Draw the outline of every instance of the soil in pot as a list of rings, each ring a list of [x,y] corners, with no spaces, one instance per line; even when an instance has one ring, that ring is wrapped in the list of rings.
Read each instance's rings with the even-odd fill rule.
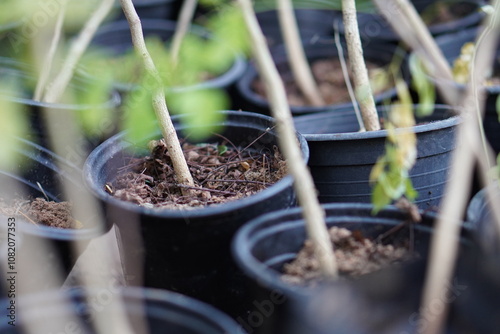
[[[329,229],[330,239],[333,245],[339,271],[340,277],[355,277],[367,274],[401,262],[410,259],[413,255],[410,250],[410,240],[404,245],[383,244],[378,240],[373,240],[364,236],[362,231],[358,230],[352,231],[346,228],[334,226]],[[322,280],[323,275],[320,270],[319,263],[314,253],[314,247],[311,241],[308,239],[293,261],[288,263],[283,266],[283,274],[282,278],[285,282],[293,284],[314,284]]]
[[[337,57],[330,59],[323,59],[314,61],[311,65],[311,69],[315,78],[320,92],[326,105],[347,103],[351,101],[342,70],[340,61]],[[388,76],[387,70],[374,62],[366,61],[366,65],[368,69],[374,95],[379,94],[391,87],[391,83],[387,80]],[[284,82],[288,100],[291,106],[306,106],[310,105],[306,98],[305,98],[293,77],[289,71],[282,71],[281,74]],[[263,98],[267,99],[265,85],[257,78],[252,84],[252,89]]]
[[[72,217],[71,208],[71,204],[65,201],[61,202],[49,201],[43,198],[38,198],[26,201],[18,199],[8,203],[4,200],[0,198],[0,214],[7,216],[16,218],[20,220],[26,220],[35,225],[42,225],[50,227],[66,229],[77,229],[82,228],[82,223]]]
[[[182,194],[181,189],[177,184],[165,142],[161,139],[155,142],[151,155],[139,158],[132,158],[129,165],[122,167],[123,173],[118,175],[107,187],[115,197],[144,206],[160,209],[183,209],[223,203],[257,193],[278,181],[286,175],[286,165],[279,152],[275,150],[274,155],[260,154],[246,148],[237,148],[234,144],[223,139],[220,143],[212,144],[197,144],[183,143],[183,149],[196,185],[196,191],[189,196]]]

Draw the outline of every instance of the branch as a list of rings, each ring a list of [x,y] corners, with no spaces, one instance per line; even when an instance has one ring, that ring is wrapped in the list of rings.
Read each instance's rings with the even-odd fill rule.
[[[295,82],[296,82],[307,101],[314,106],[323,106],[325,103],[320,93],[308,63],[302,44],[293,8],[290,0],[278,0],[278,17],[287,52],[289,63],[291,67]]]
[[[366,130],[371,131],[379,130],[381,128],[377,113],[370,83],[367,69],[364,61],[356,14],[355,0],[342,0],[343,19],[345,28],[345,36],[347,44],[349,62],[352,74],[356,96],[359,103],[364,123]]]
[[[275,119],[278,135],[279,145],[286,160],[289,170],[295,181],[294,185],[299,202],[302,207],[307,230],[309,237],[316,246],[315,251],[325,277],[336,278],[338,275],[336,261],[325,223],[324,212],[317,199],[313,180],[304,160],[297,142],[296,135],[289,106],[287,100],[285,89],[266,44],[264,36],[259,26],[250,0],[238,0],[243,12],[245,22],[248,28],[252,42],[255,57],[259,66],[261,78],[265,81],[271,107],[272,114]]]
[[[131,0],[120,0],[122,8],[129,24],[132,37],[132,41],[137,54],[142,58],[144,66],[147,72],[156,82],[156,87],[153,93],[153,101],[152,101],[156,116],[159,122],[162,133],[166,143],[167,149],[171,157],[174,170],[178,183],[190,187],[194,187],[194,182],[186,161],[174,126],[171,120],[166,103],[164,88],[162,81],[153,61],[148,51],[145,43],[140,19]],[[181,191],[186,195],[190,194],[191,190],[187,188],[181,187]]]
[[[33,100],[38,101],[42,98],[42,95],[45,88],[49,79],[52,68],[53,62],[62,31],[66,9],[68,0],[62,2],[54,29],[54,33],[47,56],[45,57],[44,66],[42,66],[39,80],[38,80],[34,95]]]
[[[422,60],[425,66],[434,77],[438,78],[436,85],[446,102],[451,105],[456,105],[460,98],[460,94],[458,90],[455,86],[449,84],[454,82],[452,72],[449,65],[442,52],[436,44],[431,34],[413,6],[408,0],[395,0],[391,1],[383,0],[374,0],[380,12],[390,24],[393,29],[400,37]]]
[[[462,104],[462,112],[465,121],[459,127],[458,138],[459,142],[452,161],[450,178],[446,185],[446,191],[431,243],[430,261],[427,273],[421,304],[424,310],[429,309],[432,302],[446,290],[452,276],[457,255],[461,216],[461,210],[455,209],[467,206],[468,196],[466,189],[470,187],[474,164],[478,160],[482,175],[486,175],[489,167],[483,162],[487,161],[486,152],[482,149],[481,136],[478,126],[483,114],[485,95],[484,83],[489,69],[493,67],[495,46],[500,34],[500,0],[495,0],[496,11],[485,21],[486,27],[477,39],[471,76],[466,95]],[[444,311],[428,319],[427,334],[440,334],[445,322],[447,304]],[[494,212],[497,222],[500,222],[498,208],[494,208]]]
[[[67,56],[66,60],[61,70],[54,80],[49,86],[42,100],[49,103],[54,103],[59,102],[73,75],[76,65],[87,48],[97,29],[113,7],[114,0],[103,0],[91,17],[86,23],[76,40],[72,44]]]
[[[186,34],[189,29],[197,4],[197,0],[185,0],[182,6],[179,17],[172,43],[171,50],[172,59],[174,64],[178,64],[178,58],[182,42]]]

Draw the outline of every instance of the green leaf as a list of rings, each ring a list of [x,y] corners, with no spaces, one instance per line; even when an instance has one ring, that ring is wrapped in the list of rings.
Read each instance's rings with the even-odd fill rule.
[[[380,183],[377,183],[373,188],[372,193],[371,200],[374,207],[372,211],[373,215],[377,213],[391,202],[391,198],[387,195],[383,187]]]
[[[421,117],[431,115],[434,110],[434,104],[436,97],[436,93],[434,84],[429,80],[427,72],[425,70],[423,65],[416,55],[410,58],[409,65],[412,78],[412,86],[418,95],[418,107],[415,111],[417,115]]]
[[[195,140],[202,140],[218,129],[212,125],[220,121],[223,115],[216,111],[225,110],[229,107],[229,99],[224,91],[212,89],[198,90],[180,93],[168,94],[167,102],[172,113],[184,115],[183,121],[187,126],[196,128],[196,131],[190,131],[189,136]]]
[[[221,155],[222,155],[227,152],[228,148],[226,145],[218,145],[217,150],[218,150],[218,154]]]
[[[123,105],[124,114],[123,127],[127,132],[127,140],[136,145],[145,145],[152,133],[155,133],[158,129],[156,117],[152,104],[152,97],[151,92],[145,89],[139,89],[127,95]]]
[[[411,180],[408,176],[408,178],[406,178],[406,187],[405,196],[406,196],[408,200],[412,201],[416,199],[418,197],[418,193],[414,188]]]

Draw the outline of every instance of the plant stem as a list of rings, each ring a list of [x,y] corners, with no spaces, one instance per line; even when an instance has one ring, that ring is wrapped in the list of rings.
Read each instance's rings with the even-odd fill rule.
[[[364,123],[366,130],[371,131],[380,130],[381,127],[376,109],[368,74],[364,60],[357,19],[355,0],[342,0],[342,8],[345,31],[345,36],[347,44],[349,62],[353,78],[356,96],[359,103]]]
[[[48,53],[44,59],[43,64],[44,66],[41,67],[40,76],[39,80],[38,80],[33,99],[38,102],[42,97],[45,88],[49,79],[52,68],[53,63],[62,32],[67,3],[67,0],[62,2],[59,11],[55,27],[53,36]]]
[[[429,31],[412,4],[407,0],[395,0],[391,1],[383,0],[374,0],[381,13],[390,24],[393,29],[414,51],[422,60],[427,70],[437,78],[436,85],[446,102],[451,105],[456,105],[460,99],[460,95],[454,84],[453,75],[449,65],[442,52],[435,42]]]
[[[285,42],[289,63],[291,67],[295,82],[296,82],[307,101],[314,106],[321,106],[326,105],[317,86],[306,57],[302,44],[291,0],[278,0],[278,16],[282,34]]]
[[[140,19],[131,0],[120,0],[123,11],[129,24],[132,36],[132,41],[137,54],[141,56],[147,73],[156,81],[157,86],[154,90],[152,103],[169,153],[170,154],[174,170],[178,183],[190,187],[194,187],[194,182],[186,161],[174,126],[171,120],[167,106],[162,81],[153,61],[148,51],[145,43]],[[186,195],[190,194],[192,190],[181,186],[181,191]]]
[[[487,159],[480,140],[479,121],[482,117],[484,109],[485,94],[484,83],[489,69],[491,69],[494,63],[495,46],[500,34],[500,0],[494,2],[496,10],[485,22],[486,27],[476,42],[476,46],[470,81],[462,106],[462,112],[465,120],[459,128],[459,141],[452,162],[450,180],[447,184],[441,211],[435,227],[435,231],[431,243],[430,262],[428,268],[422,299],[422,309],[428,310],[434,300],[438,299],[446,292],[453,273],[454,266],[457,256],[461,214],[461,210],[456,209],[466,207],[468,197],[466,189],[470,187],[474,164],[479,160],[480,171],[484,176],[489,168],[484,163]],[[426,334],[434,334],[441,333],[445,322],[445,317],[448,304],[444,304],[444,310],[428,318]],[[498,208],[493,210],[496,221],[500,222],[498,215]]]
[[[286,160],[289,170],[295,181],[294,185],[299,202],[303,210],[303,214],[309,237],[315,245],[315,251],[325,277],[336,278],[338,275],[336,261],[325,223],[325,214],[318,201],[312,177],[303,158],[298,144],[290,110],[286,96],[285,89],[266,44],[264,35],[261,31],[250,0],[238,0],[243,12],[245,22],[249,31],[256,60],[259,66],[261,78],[265,81],[271,107],[272,116],[274,117],[278,134],[279,145]]]
[[[360,132],[366,131],[361,113],[355,97],[355,94],[350,80],[348,68],[347,64],[345,60],[343,48],[340,40],[340,36],[337,24],[334,28],[334,39],[338,54],[344,79],[350,98],[352,102],[358,124],[360,128]]]
[[[197,5],[197,0],[184,0],[180,13],[175,33],[173,37],[171,49],[172,60],[175,65],[178,63],[178,59],[182,41],[184,37],[188,31]]]
[[[100,5],[92,15],[90,19],[86,23],[76,40],[72,44],[65,61],[61,70],[51,84],[46,88],[48,88],[42,100],[49,103],[59,102],[73,75],[76,65],[87,48],[95,33],[100,25],[112,8],[114,0],[103,0]]]

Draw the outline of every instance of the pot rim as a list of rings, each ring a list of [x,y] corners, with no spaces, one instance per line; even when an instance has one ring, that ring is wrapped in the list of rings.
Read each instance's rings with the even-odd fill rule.
[[[112,228],[111,224],[102,225],[98,224],[92,225],[85,225],[80,229],[66,229],[58,228],[42,225],[34,225],[22,219],[16,219],[16,231],[20,232],[27,235],[45,237],[51,239],[68,241],[79,240],[88,240],[104,234]],[[28,148],[18,150],[21,154],[33,161],[40,159],[45,160],[39,162],[72,184],[73,187],[80,187],[75,180],[70,179],[69,176],[62,173],[58,166],[64,165],[75,170],[80,174],[82,173],[77,166],[59,156],[53,152],[37,144],[25,139],[16,137],[16,139]],[[7,171],[0,171],[0,173],[7,176],[34,189],[38,189],[36,185],[32,183],[20,176]],[[87,219],[89,222],[92,218]],[[83,185],[80,186],[85,189]]]
[[[388,136],[388,131],[384,129],[375,131],[355,132],[335,133],[321,134],[310,134],[302,133],[308,142],[332,141],[361,140],[376,138],[384,138]],[[415,134],[427,132],[453,127],[461,122],[461,117],[458,115],[453,115],[447,118],[422,124],[416,125],[411,128]],[[311,118],[320,118],[328,117],[333,114],[338,114],[338,111],[328,111],[309,115],[300,116],[298,117]],[[453,107],[446,105],[435,105],[434,109],[438,108],[451,113],[453,112]],[[377,109],[380,113],[385,111],[390,107],[386,106],[378,106]],[[400,129],[396,129],[396,131],[404,131],[409,128],[402,128]]]
[[[149,304],[152,309],[150,313],[144,312],[144,317],[157,319],[161,318],[157,308],[163,308],[169,311],[183,312],[187,315],[196,316],[208,326],[212,326],[214,330],[221,330],[221,333],[236,333],[241,328],[235,321],[226,314],[211,305],[188,296],[172,291],[156,288],[132,286],[125,286],[116,291],[111,291],[124,299],[125,310],[127,310],[127,305],[131,305],[129,312],[138,312],[137,304],[145,305]],[[65,312],[69,313],[80,312],[85,308],[77,305],[84,303],[90,305],[92,296],[97,296],[102,293],[102,289],[97,288],[73,287],[66,290],[52,290],[21,296],[19,302],[22,308],[23,303],[29,303],[35,306],[46,305],[49,300],[48,307],[33,307],[29,309],[30,315],[36,317],[46,317],[48,312],[49,315],[57,316],[56,312]],[[4,304],[10,301],[6,298],[2,298],[0,303]],[[8,326],[7,322],[2,326]],[[128,298],[129,302],[125,303]]]
[[[279,279],[279,275],[277,272],[255,258],[252,254],[251,250],[255,243],[248,238],[253,235],[263,234],[260,229],[262,226],[262,231],[270,232],[287,230],[290,227],[302,226],[305,230],[305,223],[303,218],[292,218],[292,221],[283,221],[279,223],[273,223],[269,226],[264,226],[269,222],[278,218],[297,215],[301,213],[302,209],[299,206],[291,209],[271,212],[260,216],[244,224],[236,233],[231,244],[231,250],[233,258],[236,262],[241,270],[253,280],[257,282],[261,282],[274,289],[277,289],[288,294],[304,296],[308,295],[314,289],[298,285],[296,286],[286,283]],[[371,212],[374,207],[369,203],[349,203],[331,203],[321,204],[325,211],[338,209],[351,210],[361,210],[367,213],[367,217],[373,217],[373,223],[386,224],[396,224],[402,221],[398,216],[404,217],[405,213],[394,205],[389,205],[380,211],[379,216],[371,216]],[[343,214],[334,217],[348,223],[345,219],[349,218],[358,217],[356,215]],[[423,230],[431,231],[430,227],[423,225],[415,225],[415,227]],[[424,214],[431,219],[435,219],[438,214],[431,212]]]
[[[25,97],[14,96],[0,92],[0,96],[16,103],[23,104],[34,107],[55,109],[60,110],[84,110],[97,107],[102,108],[116,108],[121,102],[121,98],[119,94],[116,90],[111,90],[109,99],[100,104],[78,104],[56,103],[51,103],[38,101]],[[16,76],[23,77],[30,76],[29,71],[33,69],[31,65],[6,57],[0,57],[0,67],[6,66],[10,69],[12,69]],[[78,82],[85,82],[87,79],[83,78],[77,76]],[[71,86],[75,86],[74,82]]]
[[[219,215],[231,211],[239,210],[249,205],[269,199],[275,194],[282,191],[293,184],[293,179],[291,175],[288,175],[269,187],[255,194],[236,200],[221,204],[205,207],[195,208],[187,210],[180,210],[149,208],[132,203],[117,199],[109,194],[104,190],[104,185],[100,184],[97,176],[104,167],[105,163],[97,164],[99,158],[104,156],[108,159],[132,144],[125,144],[123,139],[126,134],[125,131],[114,136],[107,140],[93,151],[90,154],[85,162],[83,170],[84,179],[91,192],[101,200],[125,210],[144,215],[165,218],[179,219],[199,218]],[[226,110],[220,112],[228,115],[240,115],[248,117],[254,117],[269,122],[273,122],[272,118],[268,116],[244,111],[234,111]],[[309,150],[305,138],[297,132],[297,137],[300,143],[304,159],[307,161],[309,157]],[[109,147],[115,147],[111,152],[109,152]],[[218,124],[226,125],[227,121]],[[177,120],[180,118],[174,116],[173,119]],[[97,171],[92,167],[97,165]]]

